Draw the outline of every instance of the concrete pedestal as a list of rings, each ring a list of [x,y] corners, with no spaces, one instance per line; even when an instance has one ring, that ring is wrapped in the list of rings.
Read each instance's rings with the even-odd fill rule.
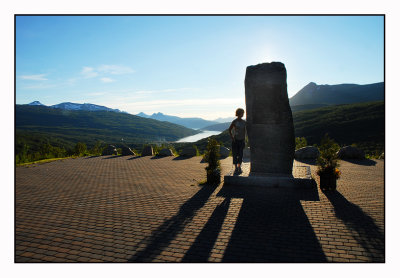
[[[316,186],[316,182],[312,179],[311,175],[311,171],[309,166],[303,166],[297,165],[296,161],[293,166],[293,171],[292,175],[262,175],[254,174],[250,173],[250,163],[248,162],[242,164],[242,168],[243,172],[239,175],[235,175],[232,170],[231,172],[224,176],[224,185],[243,186],[252,186],[275,187],[298,188],[313,188]]]

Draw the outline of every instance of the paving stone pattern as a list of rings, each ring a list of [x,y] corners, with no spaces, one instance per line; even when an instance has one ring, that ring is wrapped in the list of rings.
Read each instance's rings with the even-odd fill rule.
[[[182,159],[170,157],[159,158],[143,157],[135,158],[108,156],[62,160],[34,166],[16,168],[16,191],[15,262],[385,262],[384,213],[384,162],[380,160],[363,162],[342,162],[342,178],[338,180],[338,192],[324,194],[317,188],[310,190],[271,188],[198,185],[200,181],[205,180],[205,163],[201,163],[201,157]],[[224,175],[232,170],[232,157],[221,161]],[[311,170],[315,174],[316,167],[311,164]],[[298,166],[310,164],[296,162]]]

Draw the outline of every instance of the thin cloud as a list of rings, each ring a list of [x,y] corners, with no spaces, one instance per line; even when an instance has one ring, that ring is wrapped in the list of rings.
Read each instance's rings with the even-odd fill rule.
[[[95,69],[91,67],[86,67],[85,65],[81,71],[81,76],[82,74],[84,78],[92,78],[98,76],[98,74],[95,70]]]
[[[109,94],[106,92],[94,92],[92,93],[88,93],[85,95],[90,96],[103,96]]]
[[[110,83],[115,81],[116,80],[106,77],[101,78],[99,79],[104,83]]]
[[[20,76],[19,75],[20,79],[27,80],[44,81],[49,79],[45,78],[46,74],[38,74],[36,75],[24,75]]]
[[[208,98],[206,99],[194,99],[172,100],[161,100],[143,101],[131,103],[126,103],[123,105],[126,110],[146,110],[157,109],[167,107],[184,107],[195,106],[193,107],[200,106],[212,106],[216,105],[219,106],[223,106],[235,104],[240,104],[245,100],[241,98]]]
[[[126,66],[114,65],[102,65],[98,67],[96,67],[84,66],[81,71],[80,73],[83,78],[87,79],[101,76],[103,77],[98,79],[105,83],[113,82],[114,80],[108,77],[105,77],[105,75],[120,75],[134,73],[135,71],[131,68]]]
[[[137,91],[134,93],[141,94],[153,94],[162,93],[175,92],[188,91],[192,90],[196,90],[196,88],[174,88],[176,89],[171,89],[153,90],[143,90]]]
[[[42,89],[55,88],[58,86],[54,84],[45,84],[41,83],[41,84],[26,86],[25,86],[21,89]]]
[[[134,73],[134,70],[129,67],[125,66],[115,65],[102,65],[97,68],[97,69],[99,72],[107,74],[118,75],[133,73]]]

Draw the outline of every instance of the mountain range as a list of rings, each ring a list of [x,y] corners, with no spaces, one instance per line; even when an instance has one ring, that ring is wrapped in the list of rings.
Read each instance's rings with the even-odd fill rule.
[[[194,129],[202,129],[207,126],[213,125],[219,123],[217,121],[213,121],[205,120],[201,118],[183,118],[175,116],[167,115],[164,114],[159,112],[160,113],[153,113],[152,115],[148,115],[142,112],[138,114],[137,115],[137,116],[154,119],[160,121],[165,121],[173,123]]]
[[[48,106],[47,106],[43,104],[39,101],[34,101],[30,103],[27,105],[36,106],[42,106],[52,108],[56,108],[66,110],[71,110],[92,111],[110,111],[122,113],[127,113],[122,111],[118,109],[114,109],[99,105],[87,103],[79,104],[80,103],[64,102],[59,104]]]
[[[384,82],[363,85],[353,84],[323,85],[318,85],[313,82],[311,82],[292,97],[288,100],[293,110],[297,106],[306,106],[304,110],[329,105],[349,104],[384,100],[385,89]]]
[[[200,118],[183,118],[175,116],[167,115],[160,113],[153,113],[152,115],[148,115],[142,112],[141,112],[135,116],[138,116],[144,118],[148,118],[160,121],[164,121],[176,124],[192,129],[201,129],[207,126],[214,125],[232,118],[220,118],[214,121],[205,120]],[[34,106],[40,106],[59,109],[65,110],[84,111],[109,111],[121,113],[128,113],[118,110],[120,109],[114,109],[99,105],[87,103],[82,104],[69,102],[64,102],[59,104],[48,106],[44,105],[39,101],[33,101],[27,105]]]
[[[384,100],[385,90],[384,82],[363,85],[353,84],[319,85],[313,82],[310,82],[291,98],[289,100],[290,105],[293,113],[295,112],[309,110],[334,105],[359,103]],[[201,118],[184,118],[170,115],[166,115],[160,112],[149,115],[142,112],[135,116],[161,121],[164,121],[180,125],[192,129],[197,129],[222,131],[229,127],[229,124],[235,117],[219,118],[213,121],[206,120]],[[31,106],[40,106],[72,111],[109,111],[121,113],[126,113],[118,109],[114,109],[99,105],[86,103],[82,104],[66,102],[50,106],[45,106],[37,100],[28,104]]]
[[[198,131],[168,122],[164,122],[140,117],[126,113],[120,113],[113,111],[102,111],[66,110],[49,107],[42,105],[16,105],[15,114],[15,124],[17,139],[22,137],[27,138],[32,141],[37,137],[53,138],[57,138],[62,141],[68,146],[72,146],[78,142],[84,142],[88,145],[94,145],[98,140],[110,144],[121,144],[121,139],[128,143],[142,144],[152,142],[172,142],[184,137],[190,136],[199,133]],[[30,141],[30,145],[35,143]]]

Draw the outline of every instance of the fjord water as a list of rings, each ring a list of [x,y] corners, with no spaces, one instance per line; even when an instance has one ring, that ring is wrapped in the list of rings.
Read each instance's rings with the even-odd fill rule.
[[[195,135],[190,136],[182,138],[175,142],[178,142],[176,143],[189,142],[195,142],[202,139],[213,135],[217,135],[221,133],[220,131],[211,131],[205,130]]]

